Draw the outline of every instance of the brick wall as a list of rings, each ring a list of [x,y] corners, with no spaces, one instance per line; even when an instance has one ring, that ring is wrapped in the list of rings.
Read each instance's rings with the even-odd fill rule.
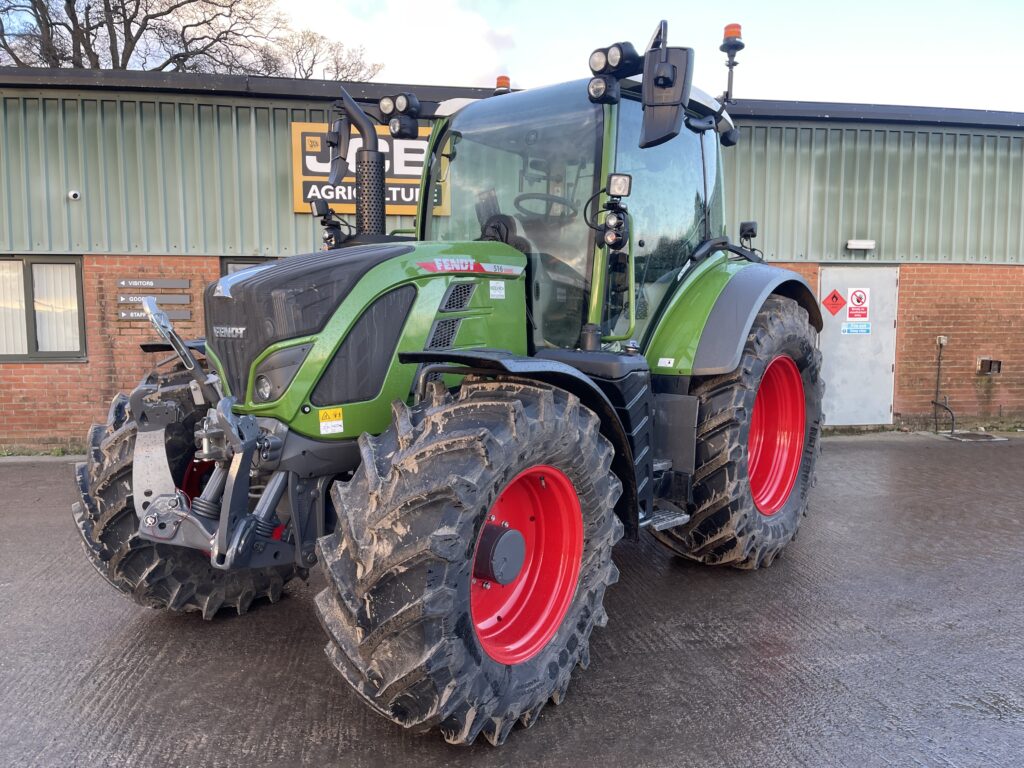
[[[123,321],[118,319],[118,310],[129,307],[117,304],[118,278],[134,277],[185,278],[191,279],[191,321],[174,321],[184,337],[202,336],[202,289],[219,276],[219,259],[215,257],[179,257],[86,256],[83,260],[83,296],[86,321],[86,361],[76,362],[30,363],[12,362],[0,363],[0,448],[80,448],[91,423],[104,421],[110,399],[119,391],[132,389],[159,355],[146,355],[139,347],[139,342],[158,338],[147,321]],[[158,289],[151,292],[157,295],[162,292],[185,293],[185,289],[162,291]]]
[[[935,377],[936,335],[949,337],[943,360],[942,391],[964,423],[1024,421],[1024,266],[902,264],[900,278],[894,408],[897,422],[921,427],[931,419]],[[193,320],[175,323],[185,337],[202,336],[202,289],[219,275],[219,260],[214,257],[166,257],[86,256],[83,266],[87,361],[70,363],[0,363],[0,448],[79,448],[91,423],[104,420],[109,400],[119,391],[131,390],[158,356],[143,354],[138,342],[156,338],[147,322],[117,320],[117,279],[130,276],[190,278]],[[1005,372],[993,377],[978,376],[975,371],[980,355],[1002,359]],[[815,263],[778,264],[800,273],[817,290],[819,265]]]
[[[900,264],[894,406],[895,422],[917,427],[929,424],[932,418],[937,354],[936,336],[948,336],[948,343],[943,353],[941,391],[964,424],[995,423],[1012,424],[1024,421],[1024,266],[913,264]],[[777,263],[802,275],[817,292],[819,275],[819,263]],[[991,377],[976,374],[978,357],[988,357],[1003,360],[1003,373]]]
[[[941,392],[949,397],[949,405],[966,423],[992,421],[1017,422],[1024,418],[1024,266],[902,264],[900,270],[894,409],[898,421],[917,425],[932,417],[937,351],[936,336],[946,335],[949,341],[943,352]],[[977,358],[985,356],[1003,360],[1003,373],[993,376],[977,375]]]

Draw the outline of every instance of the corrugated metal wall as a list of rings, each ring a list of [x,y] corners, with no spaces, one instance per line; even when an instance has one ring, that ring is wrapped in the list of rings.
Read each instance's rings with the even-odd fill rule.
[[[292,213],[290,122],[324,122],[324,103],[247,98],[127,92],[8,89],[0,93],[0,253],[130,253],[241,256],[287,255],[319,247],[319,228],[311,216]],[[788,121],[746,121],[742,143],[724,151],[731,233],[741,219],[757,219],[761,230],[757,243],[769,259],[791,261],[917,261],[1024,264],[1024,135],[1004,131]],[[875,251],[854,253],[845,248],[848,239],[874,239]],[[389,217],[389,228],[411,226],[411,217]],[[83,193],[77,202],[66,199],[71,188]]]
[[[272,102],[268,100],[88,91],[26,91],[9,89],[0,97],[0,253],[142,253],[164,255],[277,256],[309,251],[319,246],[319,228],[312,216],[292,213],[290,122],[325,122],[324,104]],[[389,217],[389,227],[411,226],[411,217]],[[68,201],[69,190],[81,191],[81,200]]]
[[[759,221],[757,245],[769,259],[784,261],[1024,263],[1024,134],[980,129],[939,129],[908,126],[848,126],[818,122],[776,122],[742,121],[743,138],[738,146],[724,150],[730,232],[736,232],[739,220]],[[849,239],[875,239],[876,250],[866,253],[846,250]]]

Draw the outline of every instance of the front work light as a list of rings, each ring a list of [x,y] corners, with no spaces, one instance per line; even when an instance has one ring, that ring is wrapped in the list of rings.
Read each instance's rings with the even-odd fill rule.
[[[420,111],[420,103],[415,95],[408,93],[402,93],[395,96],[394,101],[396,109],[400,113],[414,118],[418,116]]]
[[[391,115],[395,110],[395,100],[391,97],[384,97],[379,100],[378,106],[382,115],[387,116]]]
[[[588,85],[588,95],[591,102],[605,104],[615,104],[619,102],[621,96],[619,82],[613,76],[605,75],[597,75],[591,79]]]
[[[594,75],[609,74],[621,79],[638,74],[643,71],[643,59],[637,52],[632,44],[628,42],[619,42],[607,48],[598,49],[592,52],[589,59],[589,66]]]
[[[643,71],[643,60],[631,43],[627,42],[613,44],[607,51],[607,62],[611,72],[618,78],[630,77]]]
[[[629,196],[631,191],[631,176],[628,174],[610,174],[608,178],[607,186],[608,196],[619,198]]]
[[[418,134],[418,124],[416,119],[408,115],[402,114],[393,117],[389,120],[388,125],[389,131],[393,137],[407,139],[416,138]]]

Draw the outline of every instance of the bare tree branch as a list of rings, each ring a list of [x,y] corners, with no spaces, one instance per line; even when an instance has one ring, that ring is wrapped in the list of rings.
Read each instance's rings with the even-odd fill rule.
[[[275,0],[0,0],[0,64],[22,67],[51,67],[139,69],[166,71],[235,73],[304,78],[318,77],[348,80],[367,80],[378,74],[382,65],[366,63],[363,48],[349,48],[314,31],[295,32],[289,28],[275,6]]]

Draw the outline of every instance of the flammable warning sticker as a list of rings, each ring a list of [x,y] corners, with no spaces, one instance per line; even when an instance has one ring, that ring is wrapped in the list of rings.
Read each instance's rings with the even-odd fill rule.
[[[337,434],[344,432],[343,411],[339,406],[338,408],[319,409],[319,420],[320,434]]]

